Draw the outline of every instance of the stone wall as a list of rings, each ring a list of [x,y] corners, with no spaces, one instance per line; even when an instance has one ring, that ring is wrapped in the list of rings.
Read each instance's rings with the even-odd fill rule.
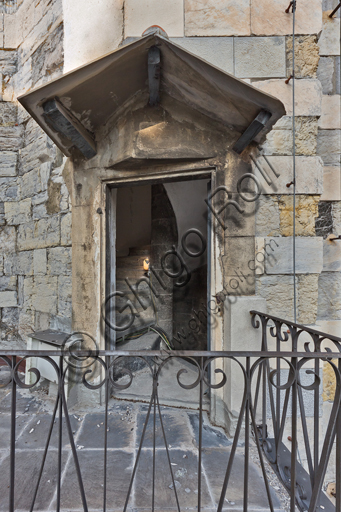
[[[0,260],[1,273],[0,278],[1,338],[2,346],[6,347],[7,342],[15,340],[19,346],[25,346],[26,335],[32,331],[52,327],[71,328],[71,217],[69,195],[66,184],[67,178],[66,159],[42,130],[17,102],[17,96],[62,74],[63,70],[63,20],[61,0],[23,0],[15,2],[7,2],[2,15],[3,20],[2,47],[0,51],[2,78],[2,93],[0,107],[0,245],[2,249]]]

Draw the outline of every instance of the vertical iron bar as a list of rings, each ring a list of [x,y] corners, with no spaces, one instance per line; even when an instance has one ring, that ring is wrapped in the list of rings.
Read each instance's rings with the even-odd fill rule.
[[[293,52],[292,50],[293,67],[292,76],[293,74],[292,89],[292,100],[293,104],[292,109],[293,121],[292,119],[293,131],[293,268],[294,290],[294,321],[296,324],[297,318],[297,303],[296,280],[296,148],[295,144],[296,140],[295,113],[295,22],[296,0],[294,0],[292,5],[293,21]]]
[[[247,396],[245,414],[245,439],[244,462],[244,488],[243,511],[248,512],[248,493],[249,471],[249,423],[250,419],[249,415],[251,402],[250,401],[251,386],[250,379],[251,379],[250,372],[250,359],[248,356],[246,359],[247,389]]]
[[[16,365],[16,356],[12,356],[12,376],[11,411],[11,424],[10,447],[10,482],[9,505],[9,512],[14,512],[15,508],[14,507],[15,477],[15,444],[16,422],[16,384],[14,376],[14,369]]]
[[[336,439],[336,512],[341,512],[341,404],[339,407],[337,420]],[[338,370],[341,375],[341,358],[338,361]]]
[[[279,439],[280,423],[281,407],[280,400],[281,402],[281,397],[280,382],[281,378],[280,371],[281,373],[280,363],[280,359],[278,356],[276,359],[276,386],[277,384],[276,393],[276,409],[275,432],[275,439]],[[276,341],[276,350],[279,354],[280,350],[280,342],[279,337],[277,334]],[[276,454],[276,459],[277,457],[277,452]]]
[[[320,400],[319,392],[320,390],[318,385],[314,391],[314,448],[313,446],[314,452],[314,464],[313,481],[314,484],[315,480],[315,475],[318,467],[319,461],[319,404],[319,398]],[[318,377],[319,375],[319,368],[320,360],[315,358],[315,372]]]
[[[156,470],[155,466],[156,460],[156,453],[155,449],[156,445],[156,396],[154,392],[153,413],[153,456],[152,487],[152,512],[154,512],[155,504],[155,482]],[[153,377],[154,381],[154,390],[157,385],[157,375],[156,368],[154,368],[154,373]]]
[[[291,472],[290,507],[290,512],[295,512],[296,488],[297,450],[297,357],[292,358],[292,363],[296,372],[295,379],[292,386],[292,431],[291,435],[292,439],[291,464]]]
[[[108,445],[107,441],[108,437],[108,412],[109,390],[109,372],[108,368],[110,364],[110,359],[106,357],[105,381],[105,419],[104,423],[105,427],[104,438],[104,471],[103,494],[103,512],[106,512],[107,486],[107,449]]]
[[[64,384],[63,379],[63,356],[60,356],[60,374],[58,382],[59,407],[59,413],[58,446],[58,462],[57,473],[58,471],[57,480],[57,500],[56,511],[58,512],[60,511],[61,489],[61,483],[62,461],[62,421],[63,411],[62,407],[63,405],[63,395],[62,388]]]
[[[203,419],[202,415],[203,399],[203,356],[200,359],[200,371],[201,371],[199,391],[200,394],[199,399],[199,440],[198,463],[198,512],[200,512],[201,508],[201,474],[202,468],[201,470],[202,458],[202,429]]]

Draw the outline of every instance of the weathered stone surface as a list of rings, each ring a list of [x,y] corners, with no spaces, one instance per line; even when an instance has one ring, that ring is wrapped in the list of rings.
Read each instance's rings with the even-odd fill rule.
[[[71,244],[71,238],[72,218],[72,213],[68,213],[62,216],[61,217],[61,245],[66,246],[72,245]]]
[[[25,278],[24,284],[25,306],[38,311],[53,314],[57,314],[57,276],[36,276],[34,277]]]
[[[19,189],[17,181],[17,179],[9,177],[3,177],[1,178],[0,179],[0,201],[4,202],[9,201],[15,201],[19,200]]]
[[[219,36],[242,35],[250,35],[250,4],[249,0],[233,0],[227,3],[223,0],[189,0],[185,0],[185,36]]]
[[[42,189],[41,184],[39,169],[35,169],[23,175],[21,179],[21,197],[24,198],[31,197],[36,194],[40,193]]]
[[[318,319],[341,319],[341,272],[324,272],[319,276],[318,289]]]
[[[239,37],[234,39],[235,71],[235,75],[240,78],[261,78],[282,77],[286,76],[285,49],[285,37]]]
[[[323,243],[323,271],[341,271],[341,249],[340,244],[336,241],[331,241],[327,239]]]
[[[17,306],[17,293],[14,291],[4,291],[0,292],[0,307],[3,308],[13,307]]]
[[[259,203],[256,215],[256,236],[278,236],[280,233],[280,218],[279,214],[278,201],[273,197],[265,195],[261,195],[259,199]]]
[[[341,97],[338,93],[337,95],[323,95],[322,100],[322,107],[321,116],[318,124],[320,129],[341,129]]]
[[[340,18],[335,17],[329,18],[330,11],[323,13],[323,29],[322,34],[319,40],[320,55],[327,56],[336,55],[340,55]]]
[[[308,275],[298,275],[297,292],[297,305],[298,313],[297,322],[304,324],[315,324],[317,317],[318,293],[318,274],[312,274]]]
[[[71,275],[71,265],[72,255],[70,247],[57,247],[48,250],[48,274],[53,275]]]
[[[17,121],[17,106],[14,104],[10,102],[0,102],[0,126],[9,127],[14,127]]]
[[[171,41],[181,46],[187,50],[212,64],[229,73],[234,74],[234,54],[233,47],[234,45],[233,38],[223,37],[184,37],[182,38],[171,38]]]
[[[316,78],[316,74],[319,61],[319,49],[316,36],[299,36],[295,38],[295,78],[302,78],[309,77]],[[289,77],[292,73],[293,62],[292,64],[292,36],[287,38],[286,44],[287,58],[287,74]]]
[[[288,35],[292,34],[292,15],[285,13],[285,9],[289,6],[286,0],[251,0],[251,25],[252,33],[256,35]],[[300,4],[300,8],[296,10],[296,34],[316,34],[320,32],[322,28],[322,17],[321,0],[301,0]]]
[[[295,116],[320,116],[321,114],[322,87],[320,81],[316,79],[303,79],[295,81]],[[276,97],[284,103],[287,115],[292,115],[292,83],[286,84],[285,80],[273,79],[253,82],[252,85],[263,91]]]
[[[127,0],[125,3],[124,15],[125,29],[125,36],[141,36],[145,29],[153,25],[159,25],[166,31],[169,36],[180,37],[184,36],[183,0],[175,0],[172,4],[151,0],[147,3],[143,4],[137,0]]]
[[[316,154],[318,127],[318,122],[316,117],[302,117],[295,117],[295,139],[296,155],[311,155]],[[271,132],[269,132],[263,145],[263,152],[267,155],[288,155],[292,154],[293,141],[292,134],[292,122],[286,123],[284,124],[279,121]]]
[[[265,238],[266,254],[273,256],[266,259],[265,264],[265,270],[267,274],[293,274],[293,239],[291,235],[285,237],[279,237]],[[311,273],[318,274],[322,271],[323,263],[323,239],[320,237],[296,237],[296,274],[309,274]]]
[[[5,227],[0,227],[0,241],[1,253],[3,254],[14,253],[16,249],[16,228],[11,226],[3,226]]]
[[[15,276],[0,276],[0,291],[16,291],[17,283],[17,277]]]
[[[18,47],[20,43],[20,35],[17,28],[17,16],[12,14],[4,14],[4,48],[9,49],[14,49]]]
[[[1,50],[0,48],[0,73],[1,73],[5,76],[10,76],[14,74],[16,72],[17,68],[17,52],[15,51],[11,51]]]
[[[36,249],[33,254],[34,274],[36,275],[41,274],[45,275],[47,272],[47,250],[45,249]]]
[[[335,202],[337,203],[332,203],[332,214],[333,224],[334,234],[338,234],[341,233],[341,203],[339,202]]]
[[[58,314],[62,316],[71,316],[72,312],[72,302],[71,304],[72,296],[72,283],[71,276],[59,276],[58,281]]]
[[[10,176],[16,176],[17,172],[17,154],[16,152],[8,151],[1,151],[0,154],[0,175],[1,177]]]
[[[17,275],[33,275],[33,256],[32,251],[23,251],[18,253],[5,255],[4,260],[4,270],[5,274],[10,275],[12,274]]]
[[[317,77],[320,81],[322,85],[322,90],[323,94],[334,94],[338,91],[335,90],[335,80],[336,76],[335,69],[335,57],[320,57],[317,72]]]
[[[341,145],[341,130],[319,130],[317,138],[317,154],[323,158],[325,165],[332,165],[340,163]]]
[[[296,231],[296,236],[306,236],[310,237],[315,235],[315,219],[318,215],[318,208],[319,196],[305,196],[297,195],[295,205]],[[288,196],[281,196],[279,200],[280,220],[280,232],[282,236],[291,236],[293,232],[293,196],[286,195]]]
[[[63,24],[60,24],[42,43],[35,51],[32,55],[32,80],[33,86],[44,77],[47,76],[62,74],[63,64],[63,37],[64,33],[63,28]]]
[[[51,161],[53,157],[53,153],[51,150],[51,142],[46,134],[42,134],[37,138],[35,138],[32,142],[21,149],[20,154],[20,174],[24,174],[32,170],[38,170],[41,164],[45,162]]]
[[[22,147],[22,142],[23,128],[20,126],[0,126],[0,146],[3,151],[15,151]]]
[[[58,2],[63,9],[64,35],[64,55],[65,64],[64,72],[85,64],[106,54],[117,48],[122,39],[123,25],[123,2],[120,0],[113,2],[110,0],[99,0],[96,4],[95,10],[92,3],[86,3],[82,0],[74,0],[71,2]],[[153,23],[148,23],[148,20],[141,19],[143,29],[139,31],[138,36]],[[153,22],[163,26],[164,18]],[[168,34],[171,35],[183,35],[183,31],[181,34]],[[166,31],[168,27],[164,27]]]
[[[321,201],[341,201],[341,171],[340,166],[324,166],[323,183],[323,193],[321,197]]]
[[[262,156],[257,159],[257,163],[268,176],[273,184],[268,184],[262,177],[261,173],[256,166],[252,163],[254,173],[262,184],[262,190],[264,194],[277,194],[292,195],[292,189],[285,186],[292,181],[293,173],[293,160],[291,156],[266,156],[269,162],[279,176],[277,179],[267,162]],[[321,194],[323,190],[323,162],[320,157],[312,156],[297,156],[295,161],[296,167],[296,194]]]
[[[266,299],[268,311],[269,314],[283,318],[294,319],[294,285],[293,276],[280,275],[278,276],[266,275],[257,278],[257,294]]]
[[[18,202],[4,202],[5,210],[5,217],[8,225],[17,225],[31,221],[31,198],[28,198]]]
[[[25,250],[49,247],[58,246],[60,242],[60,228],[58,215],[25,224],[19,226],[18,231],[18,246],[19,250]]]

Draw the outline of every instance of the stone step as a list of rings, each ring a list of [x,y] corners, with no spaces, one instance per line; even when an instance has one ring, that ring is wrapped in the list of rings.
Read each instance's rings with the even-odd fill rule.
[[[146,256],[136,255],[128,255],[130,256],[118,257],[116,259],[116,267],[119,268],[130,268],[141,269],[143,272],[143,262],[145,258],[146,260]]]
[[[144,245],[146,246],[132,247],[129,250],[129,256],[141,256],[148,257],[150,254],[150,250],[151,246],[149,245]]]
[[[139,267],[139,268],[122,267],[117,267],[116,270],[116,280],[119,281],[123,281],[127,278],[132,283],[130,284],[135,284],[137,280],[138,280],[143,277],[145,277],[145,271]]]

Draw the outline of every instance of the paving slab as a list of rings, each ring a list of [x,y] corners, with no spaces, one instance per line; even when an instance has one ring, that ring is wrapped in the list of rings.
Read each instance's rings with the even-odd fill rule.
[[[108,417],[108,421],[107,444],[108,448],[115,449],[131,447],[133,449],[134,423],[127,420],[127,415],[122,411],[127,409],[122,407],[109,412]],[[103,449],[104,445],[105,423],[105,413],[95,413],[93,414],[87,414],[84,419],[82,429],[78,439],[78,444],[83,445],[87,448],[92,448]]]
[[[231,446],[232,442],[224,433],[208,424],[207,420],[204,419],[202,431],[202,447],[224,447]],[[189,419],[193,432],[194,436],[194,440],[196,447],[199,447],[199,413],[194,413],[190,412],[188,415]]]
[[[163,408],[161,411],[162,419],[167,445],[172,447],[194,449],[192,435],[189,427],[189,423],[186,411],[172,410],[167,411]],[[143,445],[143,448],[153,448],[153,432],[154,428],[153,407],[152,409],[146,429]],[[156,411],[155,440],[156,447],[161,448],[165,448],[165,442],[162,431],[161,423],[158,411]],[[136,447],[138,447],[140,443],[144,425],[146,421],[147,413],[145,412],[139,412],[137,416],[136,443]]]
[[[16,404],[16,413],[19,414],[36,414],[41,406],[41,402],[37,400],[35,396],[31,396],[30,394],[22,393],[20,389],[17,391]],[[12,392],[8,392],[8,387],[4,390],[0,390],[0,409],[1,413],[11,413],[12,396]],[[5,395],[1,401],[1,396],[2,392]]]
[[[134,455],[120,450],[108,452],[107,477],[107,501],[109,509],[122,509],[127,495],[132,468]],[[85,493],[89,509],[93,508],[102,510],[103,504],[104,457],[103,450],[84,450],[78,451],[79,459]],[[62,487],[61,500],[62,508],[69,510],[80,508],[82,511],[82,503],[74,463],[71,459],[66,472]]]
[[[176,484],[178,497],[181,511],[187,508],[195,508],[198,503],[198,460],[197,455],[188,451],[170,449],[170,457],[174,478]],[[174,489],[169,487],[173,484],[169,464],[167,459],[166,450],[157,450],[155,464],[156,464],[155,493],[155,506],[160,509],[176,509],[176,501]],[[147,507],[151,510],[152,498],[153,450],[142,450],[137,472],[134,493],[135,502],[134,505],[139,508]],[[212,507],[213,504],[210,495],[204,476],[202,478],[202,503],[203,507]]]
[[[42,451],[29,450],[16,455],[15,470],[15,510],[23,510],[28,511],[31,504],[42,461]],[[46,510],[53,498],[56,489],[57,479],[57,457],[58,455],[56,451],[47,453],[47,456],[44,469],[36,500],[35,510]],[[0,512],[8,512],[9,508],[9,487],[10,459],[8,455],[1,465],[0,492]],[[62,458],[62,468],[65,468],[66,458],[66,453]]]
[[[10,441],[11,415],[7,414],[0,415],[0,449],[8,449]],[[16,439],[20,436],[24,428],[32,422],[34,421],[34,416],[25,414],[23,414],[16,417]]]

